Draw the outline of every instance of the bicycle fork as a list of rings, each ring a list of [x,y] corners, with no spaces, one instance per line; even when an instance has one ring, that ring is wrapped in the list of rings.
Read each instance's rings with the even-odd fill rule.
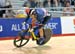
[[[32,37],[34,40],[38,40],[38,39],[32,30],[32,32],[31,33],[29,28],[29,31],[32,35]]]

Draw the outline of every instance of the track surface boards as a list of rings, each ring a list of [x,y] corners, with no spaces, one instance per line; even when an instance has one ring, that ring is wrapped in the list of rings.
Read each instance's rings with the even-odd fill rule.
[[[75,54],[75,36],[67,36],[63,37],[52,37],[50,41],[45,45],[44,46],[40,46],[36,45],[36,42],[31,40],[28,42],[28,44],[21,48],[16,48],[13,44],[13,40],[6,40],[0,41],[0,54]]]

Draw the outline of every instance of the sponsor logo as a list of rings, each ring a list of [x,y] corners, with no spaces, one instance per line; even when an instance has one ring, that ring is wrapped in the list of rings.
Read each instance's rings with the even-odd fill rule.
[[[46,29],[47,28],[56,29],[58,24],[59,23],[50,23],[46,24],[44,28]]]
[[[73,19],[74,27],[75,25],[75,19]]]
[[[73,19],[74,29],[75,31],[75,19]]]
[[[23,29],[24,30],[28,28],[29,26],[29,24],[22,25],[18,24],[12,24],[11,29],[11,31],[21,31]]]
[[[4,31],[3,30],[3,28],[1,24],[0,26],[0,32]]]

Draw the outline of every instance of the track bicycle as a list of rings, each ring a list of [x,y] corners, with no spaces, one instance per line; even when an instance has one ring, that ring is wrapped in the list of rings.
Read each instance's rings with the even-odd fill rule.
[[[38,32],[38,35],[35,35],[34,31],[29,31],[31,30],[31,26],[28,26],[30,27],[26,30],[20,30],[22,31],[18,32],[18,36],[14,38],[14,39],[13,43],[15,47],[19,47],[18,48],[23,46],[27,44],[31,38],[33,40],[31,41],[36,41],[36,44],[39,45],[41,45],[38,43],[39,36],[40,37]],[[46,44],[51,38],[52,34],[52,32],[50,28],[45,29],[43,26],[43,29],[45,40],[43,44],[41,44],[42,45]],[[28,33],[28,35],[24,34],[24,36],[20,35],[23,33],[26,33],[24,32]]]

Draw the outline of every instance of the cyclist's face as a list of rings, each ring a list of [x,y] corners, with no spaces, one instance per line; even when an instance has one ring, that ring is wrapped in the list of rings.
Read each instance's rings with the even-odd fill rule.
[[[33,14],[32,15],[31,13],[30,18],[36,18],[37,16]]]

